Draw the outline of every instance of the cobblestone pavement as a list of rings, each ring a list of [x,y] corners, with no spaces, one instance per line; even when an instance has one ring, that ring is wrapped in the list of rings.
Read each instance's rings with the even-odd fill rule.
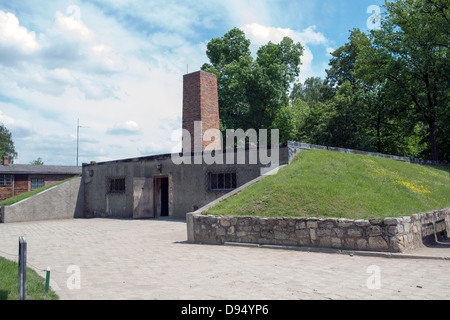
[[[0,224],[0,256],[17,261],[19,235],[27,239],[27,266],[34,268],[45,278],[45,268],[51,267],[51,285],[61,299],[78,300],[84,299],[113,300],[144,299],[187,300],[246,300],[351,299],[450,299],[450,260],[410,258],[405,259],[341,254],[320,253],[235,246],[211,246],[187,244],[186,239],[186,225],[184,221],[91,219],[87,220],[68,220],[10,224]],[[449,248],[439,252],[450,256]]]

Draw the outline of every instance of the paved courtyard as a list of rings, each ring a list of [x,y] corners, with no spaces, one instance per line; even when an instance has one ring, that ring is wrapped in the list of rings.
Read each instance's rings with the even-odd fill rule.
[[[24,236],[28,244],[27,263],[45,277],[46,267],[51,266],[51,286],[62,299],[77,300],[81,299],[120,300],[126,299],[169,300],[276,300],[321,299],[450,299],[450,260],[409,258],[405,259],[341,254],[318,253],[245,247],[194,245],[186,242],[186,225],[184,221],[91,219],[87,220],[69,220],[8,224],[0,224],[0,256],[17,261],[19,236]],[[439,253],[450,255],[448,247]]]

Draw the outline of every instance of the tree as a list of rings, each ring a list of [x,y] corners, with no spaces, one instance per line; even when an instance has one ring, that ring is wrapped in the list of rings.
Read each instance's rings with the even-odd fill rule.
[[[8,129],[2,124],[0,124],[0,153],[2,157],[7,155],[10,159],[11,164],[12,163],[14,158],[17,157],[17,153],[15,150],[14,143],[12,139],[12,135]]]
[[[44,165],[44,163],[41,157],[38,157],[37,159],[30,162],[31,165]]]
[[[303,48],[300,43],[296,43],[286,36],[279,44],[269,43],[259,48],[256,54],[256,60],[252,56],[250,50],[250,42],[239,28],[233,28],[221,38],[212,39],[207,46],[207,53],[210,63],[202,65],[202,70],[216,74],[218,78],[218,86],[221,126],[221,130],[232,129],[280,129],[280,138],[289,139],[295,134],[293,112],[289,103],[289,95],[291,86],[300,73],[301,56],[303,52]]]
[[[378,84],[387,83],[391,88],[391,92],[395,93],[398,101],[402,103],[406,113],[410,112],[410,118],[423,123],[427,128],[426,138],[429,142],[429,152],[433,160],[449,157],[450,143],[450,135],[448,131],[448,121],[443,123],[448,117],[450,98],[450,31],[450,13],[448,0],[405,0],[401,1],[387,2],[385,6],[387,14],[381,21],[381,29],[371,31],[370,40],[360,51],[357,63],[357,67],[366,79]]]
[[[330,83],[331,86],[340,86],[348,80],[353,87],[358,83],[358,78],[355,74],[355,64],[362,44],[368,42],[368,38],[366,34],[362,32],[357,28],[354,29],[350,31],[349,42],[339,48],[332,53],[331,52],[332,57],[329,64],[332,67],[328,70],[326,70],[327,76],[326,80]]]
[[[331,99],[335,95],[335,90],[330,86],[328,81],[324,81],[319,77],[310,77],[305,80],[303,84],[301,83],[296,83],[291,93],[291,101],[295,103],[295,101],[300,100],[306,102],[308,106],[313,107],[316,103],[321,102],[325,102]]]
[[[368,120],[367,113],[368,106],[362,99],[361,93],[355,91],[349,80],[340,86],[334,96],[330,99],[317,102],[311,107],[310,105],[310,111],[306,116],[303,127],[300,132],[306,138],[306,142],[330,146],[348,148],[371,151],[370,138],[368,135]]]
[[[333,98],[335,90],[325,81],[318,77],[310,77],[305,80],[303,84],[299,82],[294,85],[290,97],[291,105],[294,113],[296,132],[294,138],[299,141],[318,144],[320,140],[318,132],[322,131],[324,123],[321,121],[327,118],[326,113],[327,113],[324,107],[327,102]]]

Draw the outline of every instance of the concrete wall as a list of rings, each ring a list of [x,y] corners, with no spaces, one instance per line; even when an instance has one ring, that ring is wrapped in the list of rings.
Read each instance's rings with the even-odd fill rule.
[[[0,221],[4,223],[24,222],[31,221],[58,219],[65,219],[78,218],[82,216],[83,193],[78,191],[82,188],[81,178],[75,178],[68,181],[10,206],[5,206],[0,208]]]
[[[228,242],[274,245],[285,245],[305,247],[315,247],[351,250],[402,252],[423,246],[434,241],[436,237],[447,237],[450,233],[450,207],[445,209],[426,213],[416,214],[407,217],[365,220],[353,220],[332,218],[328,219],[318,218],[269,218],[247,217],[223,217],[203,215],[198,212],[188,214],[187,219],[188,241],[192,243],[214,244],[216,245]]]

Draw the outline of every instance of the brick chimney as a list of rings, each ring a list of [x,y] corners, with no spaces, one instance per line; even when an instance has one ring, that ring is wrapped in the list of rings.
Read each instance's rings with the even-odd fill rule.
[[[184,75],[183,80],[183,129],[187,130],[190,134],[190,148],[191,152],[209,150],[218,150],[222,149],[222,141],[214,139],[207,141],[203,141],[204,133],[210,129],[217,129],[217,132],[220,132],[219,118],[219,110],[217,84],[217,79],[216,75],[202,71],[196,72]],[[183,152],[187,151],[189,147],[188,141],[183,141]],[[198,123],[201,121],[201,129]],[[197,150],[200,148],[200,140],[201,142],[201,150]],[[197,148],[194,147],[197,141]],[[196,140],[193,139],[195,135]]]
[[[2,159],[2,165],[7,166],[9,165],[9,156],[3,156]]]

